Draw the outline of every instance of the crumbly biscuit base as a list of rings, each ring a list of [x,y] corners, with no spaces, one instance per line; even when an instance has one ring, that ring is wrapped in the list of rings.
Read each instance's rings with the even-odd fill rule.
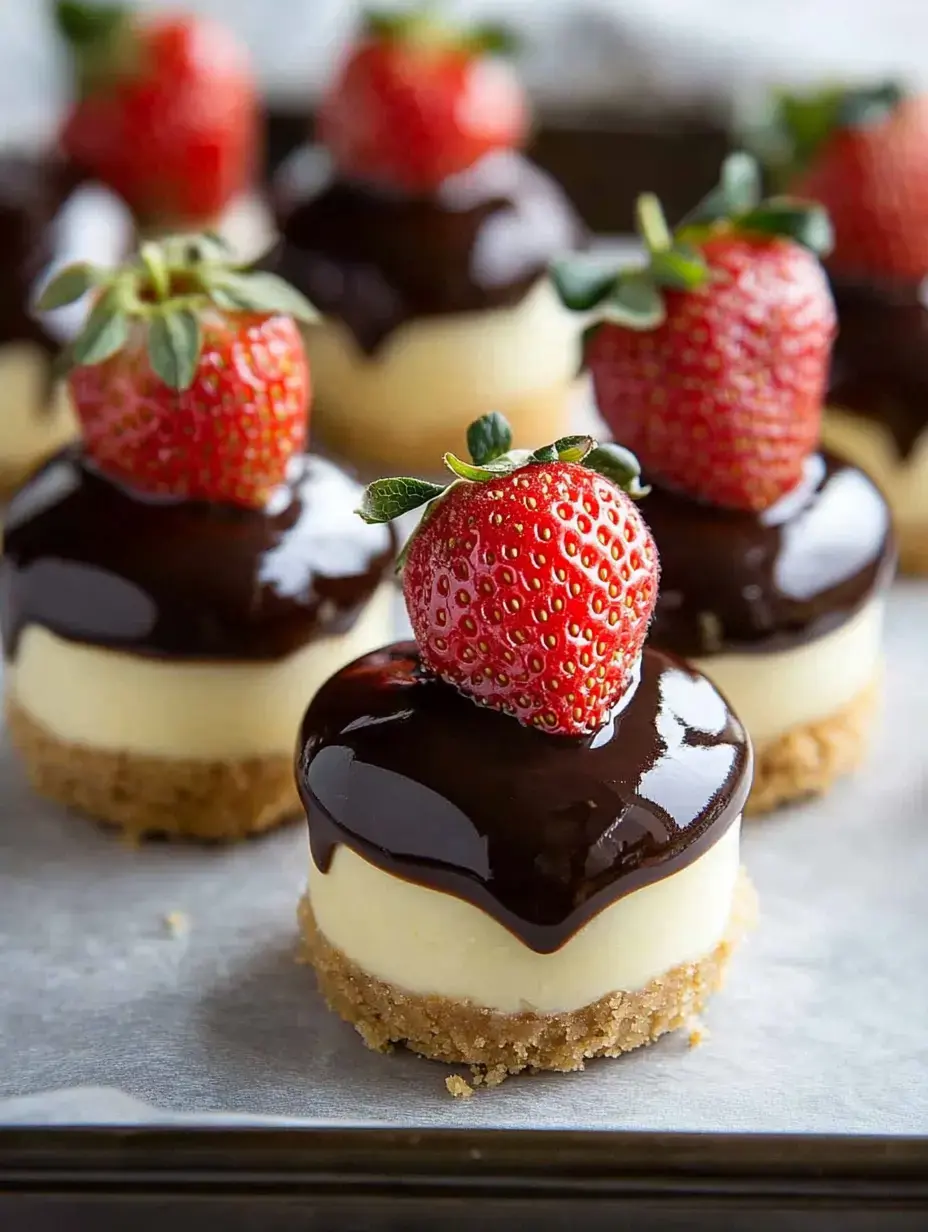
[[[359,466],[390,470],[434,472],[438,460],[449,450],[467,458],[466,433],[469,424],[489,410],[499,410],[511,424],[514,446],[534,448],[541,442],[557,439],[568,431],[571,404],[576,395],[576,385],[567,383],[536,391],[489,408],[476,406],[458,421],[440,420],[431,427],[425,425],[412,436],[407,432],[392,432],[389,423],[384,423],[376,433],[371,433],[369,421],[356,421],[348,408],[325,403],[324,399],[318,399],[313,408],[313,430],[330,451],[346,457]]]
[[[471,1065],[496,1077],[529,1069],[568,1072],[582,1069],[587,1058],[615,1056],[656,1040],[660,1035],[687,1026],[721,984],[730,955],[756,917],[756,894],[745,872],[741,871],[725,936],[711,953],[696,962],[679,965],[635,992],[614,992],[579,1010],[553,1014],[533,1012],[505,1013],[439,996],[412,994],[367,974],[323,936],[316,925],[308,895],[300,902],[301,957],[315,968],[319,986],[331,1009],[354,1026],[370,1048],[383,1052],[397,1042],[431,1059]]]
[[[5,700],[6,719],[14,745],[23,759],[30,782],[37,793],[60,804],[122,829],[130,838],[163,837],[219,841],[238,840],[267,830],[302,812],[295,785],[292,758],[277,755],[227,761],[168,758],[113,751],[62,741],[33,719],[8,695]]]
[[[745,809],[746,816],[757,816],[790,802],[826,793],[838,778],[858,768],[865,757],[880,694],[880,679],[875,679],[839,711],[819,721],[794,728],[770,742],[756,747],[753,787]]]
[[[899,567],[901,572],[914,576],[928,576],[928,523],[897,523],[896,532],[899,554]]]

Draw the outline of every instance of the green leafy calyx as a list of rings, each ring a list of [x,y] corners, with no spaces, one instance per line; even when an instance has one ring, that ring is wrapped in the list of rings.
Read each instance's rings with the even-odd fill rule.
[[[434,50],[460,51],[473,56],[490,55],[513,56],[518,50],[518,40],[512,31],[504,25],[492,23],[465,26],[456,24],[438,11],[438,5],[427,1],[401,10],[372,10],[364,14],[364,32],[368,37],[384,43],[398,43],[425,51]]]
[[[708,238],[721,233],[787,236],[820,256],[831,250],[832,234],[827,214],[821,206],[785,197],[762,200],[760,171],[755,160],[746,153],[735,153],[724,162],[719,184],[671,232],[657,198],[647,193],[637,199],[637,225],[648,258],[643,266],[609,268],[582,257],[569,257],[551,267],[552,280],[564,304],[573,311],[594,312],[599,325],[607,320],[635,330],[650,330],[662,324],[666,317],[665,290],[693,291],[706,284],[710,272],[700,249]]]
[[[907,94],[898,83],[888,81],[865,87],[830,86],[811,93],[799,94],[783,91],[773,94],[759,119],[750,128],[747,139],[762,161],[771,180],[779,187],[788,187],[806,171],[829,140],[840,130],[866,128],[882,122],[891,116]]]
[[[453,476],[451,484],[443,485],[410,477],[388,478],[375,481],[366,488],[358,514],[367,524],[388,522],[424,506],[428,506],[462,483],[485,483],[500,479],[528,466],[560,462],[579,464],[602,475],[635,499],[647,494],[648,489],[642,486],[639,463],[631,452],[616,444],[599,444],[591,437],[584,435],[567,436],[534,451],[511,449],[511,429],[505,418],[496,411],[471,424],[467,434],[470,461],[463,460],[450,453],[444,455],[444,463]],[[404,550],[397,565],[401,568],[406,554]]]
[[[251,313],[287,315],[301,321],[315,320],[315,310],[293,287],[275,275],[232,262],[227,244],[217,235],[176,236],[142,245],[136,257],[121,269],[107,270],[81,263],[65,267],[44,289],[36,305],[43,312],[75,302],[93,290],[97,297],[84,328],[63,356],[58,370],[101,363],[122,349],[128,343],[134,322],[146,326],[146,348],[152,369],[168,387],[179,391],[190,387],[195,377],[202,349],[202,316],[211,306],[227,314]]]

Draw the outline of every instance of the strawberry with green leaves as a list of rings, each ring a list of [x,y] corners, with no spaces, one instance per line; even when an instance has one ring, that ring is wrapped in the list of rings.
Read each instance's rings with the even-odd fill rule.
[[[369,14],[362,33],[322,103],[318,125],[319,136],[344,176],[380,182],[414,193],[431,191],[447,177],[462,171],[492,151],[522,146],[529,126],[528,104],[516,74],[500,54],[511,50],[509,34],[496,27],[463,28],[452,25],[436,13],[431,4],[395,14]]]
[[[299,293],[273,274],[253,272],[231,263],[225,245],[213,236],[175,237],[143,245],[136,259],[114,272],[80,264],[67,267],[45,288],[38,307],[48,310],[76,301],[91,290],[97,298],[83,330],[62,357],[88,456],[105,472],[150,494],[261,507],[285,478],[289,459],[305,450],[310,389],[308,366],[296,320],[311,320],[315,313]]]
[[[160,229],[205,227],[214,223],[231,200],[250,184],[258,153],[260,120],[256,90],[246,53],[221,24],[190,15],[158,16],[140,14],[118,4],[89,3],[85,0],[58,0],[57,25],[71,50],[78,95],[68,111],[60,138],[63,149],[85,174],[95,177],[120,194],[143,225]]]
[[[888,84],[867,89],[831,89],[805,97],[784,95],[777,100],[773,122],[765,135],[771,169],[793,194],[821,203],[829,212],[834,230],[834,247],[827,263],[831,272],[842,279],[918,283],[928,274],[928,96],[908,95],[894,85]]]
[[[575,310],[595,313],[598,321],[587,334],[585,352],[599,410],[614,434],[636,453],[647,476],[705,502],[733,509],[763,511],[800,481],[805,460],[818,444],[831,345],[835,331],[835,310],[825,274],[815,254],[827,251],[831,234],[826,213],[819,207],[784,197],[761,201],[756,164],[745,155],[734,155],[726,162],[720,186],[671,235],[655,197],[645,196],[639,200],[639,223],[648,256],[645,267],[615,271],[570,259],[554,268],[554,280],[564,302]]]
[[[446,453],[444,460],[454,478],[448,487],[412,478],[382,479],[368,487],[360,513],[367,522],[386,522],[425,505],[424,516],[400,558],[406,607],[423,660],[433,672],[479,702],[556,735],[581,735],[601,726],[632,681],[657,597],[658,559],[653,540],[632,498],[643,495],[636,458],[617,445],[599,445],[588,436],[567,437],[533,452],[512,450],[509,424],[495,412],[474,423],[468,433],[469,463]]]

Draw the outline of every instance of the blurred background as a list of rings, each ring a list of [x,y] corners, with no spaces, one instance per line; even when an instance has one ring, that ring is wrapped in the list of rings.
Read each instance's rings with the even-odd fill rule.
[[[523,40],[522,69],[537,106],[538,120],[533,155],[561,181],[593,229],[615,233],[629,229],[635,194],[646,186],[660,193],[672,215],[686,208],[713,183],[722,153],[772,85],[864,80],[889,75],[917,85],[927,76],[928,4],[921,0],[638,0],[453,0],[442,7],[454,15],[506,20]],[[350,0],[139,0],[137,8],[194,11],[220,18],[246,41],[256,64],[267,105],[269,168],[304,137],[312,105],[351,31],[361,6]],[[0,0],[0,131],[5,142],[28,143],[52,133],[69,85],[64,55],[52,28],[48,6],[38,0]]]

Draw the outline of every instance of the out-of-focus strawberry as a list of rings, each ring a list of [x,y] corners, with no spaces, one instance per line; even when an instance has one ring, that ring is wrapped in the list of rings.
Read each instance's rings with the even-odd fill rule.
[[[507,35],[496,28],[456,29],[440,19],[429,6],[397,15],[372,15],[323,101],[319,117],[319,134],[341,172],[354,177],[387,183],[410,192],[426,192],[494,150],[519,147],[526,137],[529,121],[527,101],[515,72],[500,54],[509,47]]]
[[[94,288],[97,298],[84,329],[63,358],[88,455],[107,473],[150,494],[259,507],[285,479],[288,460],[305,447],[310,388],[308,368],[296,319],[312,319],[313,311],[298,293],[273,274],[248,272],[229,263],[223,244],[211,237],[177,237],[143,246],[134,262],[117,271],[104,271],[85,265],[68,266],[45,288],[38,307],[48,309],[72,302]]]
[[[564,264],[555,269],[555,281],[567,305],[586,312],[596,308],[602,318],[587,337],[586,354],[599,410],[614,433],[636,453],[647,476],[715,505],[757,511],[767,508],[801,479],[804,461],[819,441],[822,403],[835,324],[834,306],[825,274],[813,251],[828,248],[828,223],[823,211],[786,198],[761,202],[753,161],[737,154],[727,163],[721,187],[671,235],[655,198],[642,197],[638,217],[648,251],[647,267],[617,272]]]
[[[57,6],[58,24],[69,45],[75,63],[78,95],[67,114],[60,137],[63,149],[86,174],[101,180],[122,196],[142,224],[163,229],[211,226],[234,196],[246,189],[254,170],[259,144],[259,113],[255,88],[246,53],[222,24],[192,16],[158,17],[132,13],[120,7],[63,1]]]

